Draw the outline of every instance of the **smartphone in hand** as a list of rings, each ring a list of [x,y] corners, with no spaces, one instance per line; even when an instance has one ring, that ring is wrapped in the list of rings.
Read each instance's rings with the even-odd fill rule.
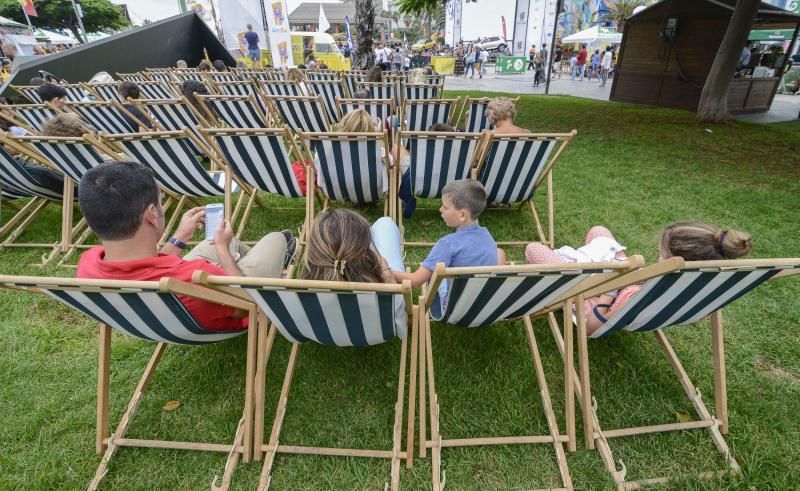
[[[205,240],[213,240],[215,236],[217,229],[224,218],[224,205],[220,203],[213,204],[209,204],[205,206]]]

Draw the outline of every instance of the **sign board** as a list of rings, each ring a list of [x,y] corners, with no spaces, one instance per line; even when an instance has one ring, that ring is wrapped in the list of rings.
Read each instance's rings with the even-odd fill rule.
[[[501,74],[521,74],[525,73],[527,62],[526,58],[521,56],[512,56],[508,57],[498,57],[496,63],[496,73]]]

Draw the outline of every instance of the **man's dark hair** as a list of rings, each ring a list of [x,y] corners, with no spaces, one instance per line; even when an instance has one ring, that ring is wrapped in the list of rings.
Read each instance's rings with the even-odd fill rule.
[[[135,82],[129,81],[123,81],[119,83],[118,91],[120,96],[122,97],[123,101],[127,100],[128,98],[133,99],[138,99],[140,96],[140,90],[138,86]]]
[[[213,63],[213,68],[218,72],[224,72],[228,71],[225,62],[221,60],[215,60]]]
[[[152,170],[137,162],[124,161],[120,162],[107,162],[89,170],[79,182],[79,202],[81,211],[89,226],[101,240],[123,240],[133,236],[141,224],[145,210],[150,205],[159,206],[159,189]]]
[[[211,67],[211,65],[205,60],[203,60],[198,64],[197,69],[198,71],[202,72],[206,71],[210,71]]]
[[[43,83],[37,88],[37,92],[39,96],[43,102],[49,102],[57,98],[65,98],[67,94],[66,90],[61,86],[49,83]]]
[[[31,86],[35,86],[37,87],[45,83],[45,80],[41,77],[35,76],[30,79],[29,84]]]

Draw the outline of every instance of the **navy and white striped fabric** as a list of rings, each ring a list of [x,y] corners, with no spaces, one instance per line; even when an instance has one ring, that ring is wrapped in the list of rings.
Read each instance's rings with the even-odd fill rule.
[[[325,115],[325,109],[317,96],[311,97],[270,97],[269,99],[274,105],[284,122],[295,131],[300,132],[325,132],[329,130]]]
[[[250,186],[272,193],[291,198],[301,197],[302,193],[292,170],[292,160],[286,150],[283,133],[272,130],[268,132],[251,133],[233,132],[215,132],[210,135],[216,142],[225,159],[235,174]]]
[[[450,113],[453,105],[451,101],[410,100],[406,100],[404,112],[404,122],[408,131],[428,131],[431,126],[435,123],[447,123],[450,119]]]
[[[338,72],[320,72],[310,71],[306,73],[306,77],[308,81],[338,81],[340,80]]]
[[[317,178],[319,186],[332,201],[349,201],[355,204],[363,204],[376,202],[381,199],[387,185],[388,177],[382,155],[381,141],[376,138],[323,138],[310,140],[310,145],[316,156]]]
[[[446,76],[442,74],[437,74],[439,75],[426,75],[426,82],[427,84],[438,85],[443,86],[444,82]]]
[[[79,102],[86,99],[85,98],[86,95],[84,89],[81,85],[77,84],[71,84],[67,85],[61,85],[62,88],[64,88],[67,94],[65,98],[67,102]]]
[[[395,338],[405,338],[407,334],[407,323],[396,320],[395,311],[404,301],[402,294],[397,293],[362,291],[318,291],[298,291],[280,288],[254,287],[243,287],[246,291],[275,325],[280,333],[290,342],[297,343],[312,341],[329,346],[364,346],[380,344]]]
[[[354,97],[358,84],[365,82],[366,77],[365,73],[345,73],[343,77],[344,84],[347,88],[350,98]]]
[[[35,90],[39,87],[31,86],[17,86],[11,85],[12,88],[19,92],[25,97],[33,104],[42,104],[42,100],[37,91]]]
[[[91,88],[98,96],[100,100],[105,101],[116,101],[121,103],[125,103],[119,94],[118,87],[118,83],[112,83],[92,84]]]
[[[203,82],[205,82],[205,78],[201,72],[193,71],[174,71],[173,73],[180,82],[184,82],[188,80],[193,80]]]
[[[598,330],[591,337],[600,337],[623,329],[634,332],[655,330],[675,325],[690,324],[698,321],[724,307],[775,275],[783,269],[800,269],[799,263],[793,266],[765,267],[730,267],[701,269],[695,268],[685,268],[652,279],[646,282],[639,291]]]
[[[27,196],[33,196],[55,201],[61,201],[63,196],[43,186],[32,176],[28,172],[23,166],[0,145],[0,186],[10,194],[18,197]]]
[[[280,81],[286,81],[286,74],[284,71],[280,70],[269,70],[265,72],[269,78],[269,80]]]
[[[138,73],[116,73],[117,77],[122,80],[136,82],[137,84],[148,80],[143,74],[136,72]]]
[[[557,146],[558,140],[531,138],[505,138],[498,136],[492,138],[487,159],[480,172],[478,179],[486,189],[488,202],[504,203],[515,203],[525,201],[533,197],[540,174],[545,166],[551,152]]]
[[[55,116],[55,112],[45,105],[16,105],[9,107],[13,110],[32,128],[41,133],[44,122]]]
[[[208,330],[200,326],[175,294],[159,292],[157,288],[138,291],[127,289],[123,291],[109,289],[98,291],[94,288],[90,291],[56,288],[49,286],[32,285],[40,289],[49,296],[121,332],[140,339],[179,345],[199,345],[213,343],[233,338],[243,334],[247,330],[231,331]]]
[[[108,102],[83,102],[81,103],[71,103],[65,104],[69,109],[77,113],[97,130],[107,132],[113,134],[128,133],[133,132],[138,130],[138,128],[132,128],[129,124],[122,116],[118,109]]]
[[[219,183],[219,179],[215,180],[202,166],[198,161],[187,138],[181,135],[175,135],[164,138],[153,137],[147,134],[141,134],[134,137],[111,139],[121,145],[125,153],[132,159],[153,169],[156,179],[168,190],[179,195],[198,197],[224,196],[224,189]]]
[[[147,72],[147,76],[150,80],[155,81],[160,81],[168,84],[174,81],[174,79],[169,71],[155,71],[151,72]]]
[[[344,86],[338,81],[326,81],[320,80],[318,81],[308,81],[306,84],[314,94],[320,96],[324,104],[330,122],[336,122],[339,120],[336,108],[336,100],[344,98]]]
[[[274,96],[297,96],[301,95],[297,84],[293,82],[277,81],[271,81],[267,82],[262,82],[262,86],[267,95]]]
[[[229,82],[240,81],[239,77],[235,73],[231,72],[211,72],[210,75],[214,82]]]
[[[72,138],[68,140],[48,140],[40,138],[24,139],[28,143],[75,182],[79,182],[87,171],[105,162],[105,158],[98,153],[94,146],[80,138]]]
[[[446,184],[455,180],[471,178],[471,166],[481,135],[464,133],[459,132],[436,135],[410,135],[403,134],[403,138],[408,138],[410,158],[411,186],[413,195],[425,198],[439,198],[443,189]]]
[[[365,88],[370,91],[372,99],[390,99],[396,102],[398,93],[396,82],[381,82],[367,83],[357,83],[357,89]]]
[[[404,84],[404,96],[405,100],[413,99],[420,100],[435,99],[439,96],[440,85],[420,84]]]
[[[342,116],[354,110],[359,109],[365,110],[372,118],[376,118],[380,121],[385,121],[392,113],[392,103],[391,99],[380,100],[366,99],[340,99],[338,102],[338,108]]]
[[[251,95],[255,97],[257,93],[252,83],[239,81],[233,81],[231,82],[220,82],[216,84],[223,95],[240,96],[249,96]]]
[[[247,96],[196,96],[215,114],[228,126],[234,128],[266,128],[267,124],[260,110],[252,98]]]
[[[185,127],[202,140],[202,137],[197,129],[199,123],[195,115],[186,105],[182,100],[176,99],[155,101],[142,103],[143,107],[147,108],[152,117],[156,120],[163,129],[169,131],[182,131]],[[187,140],[195,155],[204,153],[193,141]]]
[[[549,306],[593,274],[602,273],[603,269],[578,269],[565,266],[564,271],[520,273],[499,273],[465,274],[445,279],[447,296],[443,303],[440,295],[444,288],[440,287],[432,301],[430,309],[431,317],[435,320],[464,327],[478,327],[490,325],[500,320],[518,318],[535,313]]]
[[[490,99],[468,99],[469,106],[465,131],[475,133],[479,133],[485,129],[492,129],[492,126],[486,118],[486,109]]]
[[[167,83],[160,81],[150,81],[146,82],[139,82],[138,85],[140,92],[140,98],[144,99],[165,100],[174,98],[176,94],[175,94]]]
[[[0,191],[0,199],[7,200],[12,200],[24,198],[31,197],[31,195],[20,190],[14,188],[10,188],[4,185]]]

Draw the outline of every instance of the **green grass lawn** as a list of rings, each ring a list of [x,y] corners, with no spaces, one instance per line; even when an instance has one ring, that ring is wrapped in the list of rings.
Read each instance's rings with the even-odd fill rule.
[[[800,257],[800,132],[796,125],[697,125],[691,113],[564,97],[522,96],[516,122],[536,132],[579,132],[554,169],[556,244],[577,245],[591,225],[605,224],[629,250],[656,261],[659,230],[673,220],[704,220],[752,233],[755,258]],[[100,458],[94,452],[97,323],[44,297],[0,289],[0,489],[79,489],[88,483]],[[768,282],[725,310],[730,429],[727,441],[744,475],[704,484],[689,477],[666,489],[791,489],[800,481],[800,277]],[[434,324],[432,333],[443,438],[548,433],[522,322],[506,322],[488,329],[468,330]],[[370,349],[330,349],[312,344],[302,347],[281,440],[285,444],[389,448],[400,341]],[[242,409],[245,338],[201,348],[169,347],[128,436],[229,443]],[[624,333],[589,342],[593,387],[603,428],[677,421],[679,412],[695,413],[652,336]],[[443,466],[451,489],[499,489],[559,486],[558,473],[551,444],[443,450]],[[205,489],[224,466],[224,454],[122,448],[103,483],[107,489]],[[615,457],[624,461],[630,479],[722,469],[724,465],[706,432],[698,431],[611,440]],[[280,455],[273,470],[273,489],[381,489],[389,477],[389,461]],[[154,345],[114,334],[112,347],[111,418],[116,425]],[[667,332],[708,406],[713,408],[713,379],[708,321],[671,329]],[[544,320],[534,323],[560,429],[564,432],[563,378],[560,357]],[[613,487],[598,453],[584,449],[579,438],[579,450],[567,456],[575,486],[604,490]],[[480,219],[497,238],[532,241],[535,232],[526,211],[491,212]],[[2,274],[73,275],[75,270],[31,267],[43,251],[0,250]],[[274,213],[256,208],[246,238],[302,223],[302,202],[282,202],[297,209]],[[437,213],[437,202],[429,201],[406,224],[406,240],[434,240],[448,232]],[[268,366],[266,394],[267,433],[272,422],[290,345],[278,338]],[[35,222],[26,236],[36,242],[57,240],[60,212],[54,206]],[[430,486],[430,458],[401,471],[401,487],[424,490]],[[234,476],[234,489],[253,489],[258,481],[259,462],[241,466]],[[407,250],[408,263],[415,266],[428,251],[420,248]],[[170,400],[180,400],[182,407],[169,413],[161,408]],[[524,260],[520,249],[508,251],[512,260]],[[370,219],[380,215],[381,208],[365,209]],[[535,200],[544,211],[543,192]]]

